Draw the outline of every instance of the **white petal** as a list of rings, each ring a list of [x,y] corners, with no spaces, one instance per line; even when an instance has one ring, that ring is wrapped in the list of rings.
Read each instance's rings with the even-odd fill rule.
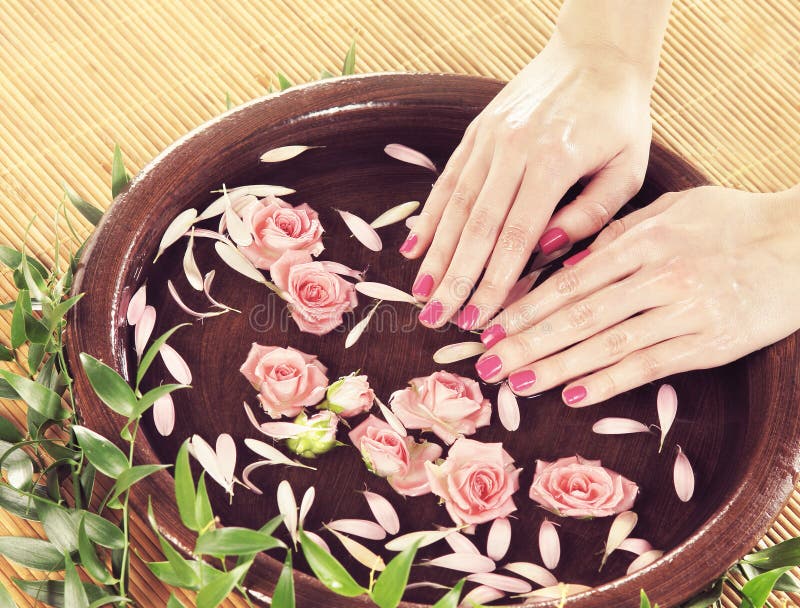
[[[556,527],[554,523],[548,520],[544,520],[540,526],[539,535],[539,548],[541,557],[544,564],[549,570],[555,569],[560,561],[560,541]]]
[[[430,170],[435,173],[438,171],[435,165],[425,154],[402,144],[392,143],[385,146],[384,151],[387,155],[403,162],[420,166]]]
[[[141,357],[151,336],[155,325],[156,317],[156,311],[154,307],[150,306],[145,306],[144,310],[135,327],[134,334],[135,349],[137,357]]]
[[[678,402],[677,394],[674,388],[668,384],[663,384],[658,391],[657,400],[657,409],[659,421],[659,425],[661,429],[661,436],[659,453],[663,447],[664,441],[675,420],[677,414]]]
[[[146,304],[146,284],[142,284],[132,296],[129,302],[126,314],[127,321],[129,325],[134,326],[138,323],[144,311]]]
[[[310,485],[306,490],[301,501],[299,513],[299,525],[302,526],[309,511],[315,499],[315,487]]]
[[[627,538],[635,527],[638,521],[638,515],[634,512],[628,510],[617,515],[611,526],[606,544],[605,551],[600,566],[601,570],[609,555],[618,548],[623,541]]]
[[[160,242],[158,251],[154,261],[171,245],[181,238],[191,227],[195,223],[197,216],[197,210],[192,208],[184,211],[177,216],[170,224],[165,231]]]
[[[695,487],[695,479],[693,470],[690,462],[680,447],[678,445],[678,451],[675,462],[673,474],[676,493],[682,502],[686,502],[690,501],[693,495]]]
[[[330,522],[325,526],[331,529],[346,534],[372,540],[383,540],[386,536],[386,532],[384,528],[377,523],[369,520],[359,519],[338,519]]]
[[[159,349],[159,353],[168,371],[178,383],[188,385],[192,383],[192,375],[189,367],[185,360],[173,347],[165,342]]]
[[[486,348],[481,341],[467,341],[443,346],[435,352],[433,356],[434,363],[442,364],[447,364],[459,361],[479,355],[486,351]]]
[[[163,436],[168,436],[174,431],[175,415],[174,403],[170,394],[166,394],[155,400],[153,407],[153,413],[154,423],[158,432]]]
[[[498,394],[498,402],[497,409],[499,418],[503,427],[510,431],[515,431],[519,428],[520,422],[520,411],[516,395],[505,381],[500,387]]]
[[[372,282],[361,282],[355,284],[356,291],[374,299],[386,301],[407,302],[407,303],[416,304],[415,298],[410,294],[404,292],[394,287],[382,283]]]
[[[243,275],[257,282],[264,284],[266,280],[259,270],[242,254],[232,246],[219,241],[215,243],[215,248],[219,256],[229,267]]]
[[[626,418],[612,417],[609,417],[598,420],[592,427],[592,431],[597,434],[611,435],[641,433],[647,433],[651,432],[648,426],[638,421]]]
[[[419,548],[430,545],[443,539],[451,533],[457,530],[457,528],[448,528],[441,530],[433,530],[412,532],[395,538],[385,544],[385,548],[390,551],[400,552],[414,544],[415,542],[420,541]]]
[[[480,573],[467,576],[467,580],[491,587],[495,589],[512,593],[526,593],[532,590],[531,584],[526,581],[521,580],[514,577],[493,573]]]
[[[290,535],[294,543],[296,544],[298,523],[298,516],[296,500],[290,484],[288,480],[282,480],[279,484],[277,489],[276,496],[279,512],[284,517],[283,523]]]
[[[424,562],[426,565],[449,569],[467,573],[486,573],[494,571],[496,566],[494,561],[488,557],[470,552],[465,553],[453,553],[441,556]]]
[[[664,552],[659,550],[651,550],[642,554],[631,563],[626,573],[629,575],[650,565],[662,557]]]
[[[394,535],[398,533],[400,528],[399,518],[396,511],[389,501],[384,497],[378,494],[368,491],[364,491],[363,494],[372,513],[376,520],[389,534]]]
[[[384,212],[371,222],[371,226],[376,229],[380,228],[402,221],[412,214],[420,205],[420,201],[409,201],[393,207]]]
[[[348,552],[352,556],[360,563],[371,570],[380,571],[384,570],[386,566],[382,558],[360,543],[330,528],[328,528],[337,538]]]
[[[504,565],[504,569],[508,570],[533,582],[543,587],[547,587],[554,586],[558,584],[556,577],[548,570],[537,564],[528,562],[515,562]]]
[[[511,521],[507,518],[498,518],[493,521],[487,539],[487,554],[493,561],[501,561],[506,554],[510,546],[511,538]]]
[[[198,267],[193,253],[194,247],[194,230],[192,230],[183,259],[183,270],[189,284],[195,289],[199,291],[203,290],[203,277]]]
[[[354,214],[340,209],[338,213],[354,237],[368,249],[375,252],[381,251],[383,246],[380,236],[377,233],[365,220]]]
[[[281,162],[293,158],[310,149],[325,147],[323,146],[290,145],[272,149],[262,154],[260,158],[261,162]]]

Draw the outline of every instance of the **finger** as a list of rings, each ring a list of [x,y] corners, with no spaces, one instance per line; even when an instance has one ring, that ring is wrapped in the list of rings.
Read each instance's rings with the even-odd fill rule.
[[[700,329],[696,315],[687,314],[686,308],[681,306],[667,306],[654,309],[631,318],[605,330],[568,349],[515,370],[508,377],[508,382],[514,392],[524,397],[544,391],[574,379],[614,364],[634,352],[675,337],[694,333]]]
[[[428,304],[442,309],[442,316],[428,325],[435,327],[443,325],[460,307],[469,296],[491,253],[509,208],[517,193],[524,169],[520,156],[505,157],[501,154],[493,158],[489,173],[460,236],[456,250],[448,267]],[[475,327],[480,312],[475,308],[466,307],[459,315],[457,323],[463,329],[468,330]]]
[[[511,335],[494,346],[477,361],[476,369],[483,380],[493,382],[498,381],[516,369],[549,356],[619,323],[642,311],[665,305],[672,301],[671,291],[659,272],[643,277],[640,273],[596,292],[586,298],[564,307],[527,329]]]
[[[440,281],[451,260],[466,222],[476,199],[485,181],[490,168],[493,149],[492,144],[477,142],[449,198],[433,238],[431,245],[424,258],[412,287],[412,294],[422,300],[429,298],[433,290]]]
[[[470,157],[474,145],[476,128],[474,123],[469,126],[462,140],[453,152],[444,169],[436,181],[411,231],[399,249],[401,254],[410,259],[414,259],[420,256],[430,244],[448,201]]]
[[[572,407],[582,407],[598,403],[647,383],[678,373],[704,367],[702,355],[703,346],[697,334],[674,338],[632,353],[613,365],[576,381],[564,388],[562,398],[566,404]]]
[[[550,174],[544,175],[537,164],[529,163],[518,193],[495,245],[485,273],[465,312],[478,313],[470,328],[481,326],[494,316],[504,303],[509,292],[519,278],[533,251],[552,210],[578,177],[566,171],[557,175]]]
[[[676,192],[671,192],[663,195],[648,205],[616,220],[610,223],[597,237],[593,242],[588,249],[594,251],[605,247],[625,234],[633,228],[646,220],[650,219],[663,212],[673,205],[680,194]],[[566,264],[572,260],[570,258],[564,262]]]

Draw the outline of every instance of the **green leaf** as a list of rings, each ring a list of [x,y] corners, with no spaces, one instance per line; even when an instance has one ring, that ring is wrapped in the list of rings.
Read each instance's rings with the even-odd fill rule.
[[[465,583],[465,579],[460,579],[456,585],[434,604],[433,608],[458,608],[462,591]]]
[[[104,564],[99,558],[94,547],[91,542],[86,531],[84,520],[81,520],[78,530],[78,545],[81,564],[86,571],[93,579],[99,583],[112,585],[118,580],[109,572]]]
[[[197,490],[195,502],[195,517],[200,530],[204,529],[210,525],[214,519],[213,511],[208,494],[205,478],[205,473],[202,473],[197,484]]]
[[[225,100],[226,110],[230,110],[233,106],[232,100],[229,92],[226,92],[225,96]]]
[[[395,608],[399,605],[406,587],[412,564],[417,552],[418,546],[418,541],[400,553],[391,560],[377,579],[370,595],[373,601],[381,608]]]
[[[165,384],[154,388],[144,394],[138,403],[133,415],[134,419],[144,414],[153,404],[157,399],[167,394],[169,394],[179,389],[190,388],[190,385],[176,384]]]
[[[92,499],[96,474],[96,468],[89,462],[85,462],[79,476],[79,481],[83,498],[86,503],[90,503]]]
[[[682,604],[680,608],[707,608],[714,605],[720,598],[723,592],[725,577],[719,579],[708,589],[699,594],[687,602]]]
[[[0,416],[0,440],[12,443],[22,442],[23,436],[13,422],[2,416]]]
[[[180,581],[180,586],[185,587],[189,587],[196,586],[199,582],[196,572],[192,567],[190,562],[182,557],[177,551],[161,534],[152,508],[152,502],[148,496],[148,519],[151,526],[158,538],[161,548],[171,567],[176,580]]]
[[[271,606],[274,608],[295,608],[295,593],[291,552],[287,551],[285,561],[283,566],[272,597],[272,602]]]
[[[200,535],[196,542],[195,553],[203,555],[238,555],[255,553],[285,546],[281,541],[272,537],[250,529],[238,527],[225,527],[211,530]]]
[[[18,608],[13,598],[1,581],[0,583],[0,608]]]
[[[342,70],[342,75],[350,75],[354,74],[355,69],[356,53],[356,43],[354,39],[345,57]]]
[[[333,592],[346,597],[355,597],[367,593],[367,589],[363,588],[356,582],[339,561],[309,538],[304,531],[300,530],[299,537],[303,554],[308,564],[318,579]]]
[[[59,420],[69,417],[69,412],[61,407],[61,398],[55,392],[40,384],[28,379],[5,370],[0,370],[0,375],[15,391],[18,399],[22,399],[31,408],[47,419]]]
[[[196,604],[197,608],[214,608],[220,604],[233,590],[239,583],[239,581],[247,572],[251,564],[245,563],[223,574],[201,588],[196,597]]]
[[[64,595],[65,605],[71,608],[88,608],[90,602],[76,569],[69,555],[65,554],[64,558],[66,567],[65,574],[65,591]]]
[[[86,353],[80,353],[80,359],[92,387],[100,399],[112,410],[126,417],[131,417],[136,408],[137,400],[133,391],[124,379],[112,368]]]
[[[21,491],[4,484],[0,484],[0,508],[21,518],[36,521],[39,519],[38,513],[33,499]],[[35,490],[42,489],[42,486],[37,486]]]
[[[73,425],[72,430],[85,455],[98,471],[114,479],[118,478],[121,473],[129,469],[128,459],[122,451],[110,441],[89,428],[79,425]]]
[[[29,258],[26,256],[22,258],[19,270],[22,274],[25,286],[29,291],[32,299],[39,301],[43,301],[48,290],[44,277],[49,274],[46,270],[43,274],[36,266],[29,263]]]
[[[146,351],[143,355],[138,365],[136,377],[136,386],[138,387],[159,351],[162,345],[180,328],[190,325],[189,323],[185,323],[176,326],[170,329],[154,340],[150,347]]]
[[[111,185],[112,197],[116,198],[128,184],[130,181],[130,177],[125,168],[122,153],[119,145],[115,145],[112,161],[111,178]]]
[[[64,568],[63,554],[50,542],[36,538],[5,536],[0,538],[0,554],[16,563],[29,568],[48,571],[58,571]]]
[[[70,202],[83,217],[93,225],[96,226],[100,221],[103,215],[103,211],[80,197],[77,193],[64,182],[63,187],[65,194]]]
[[[785,566],[768,571],[748,581],[742,588],[741,592],[744,597],[740,606],[744,608],[762,608],[766,602],[776,583],[785,573],[791,569],[791,566]]]
[[[125,545],[125,537],[123,531],[113,523],[97,514],[85,511],[80,511],[79,514],[83,519],[88,537],[95,543],[110,549],[122,549]]]
[[[26,341],[27,337],[25,330],[25,320],[26,308],[29,309],[31,307],[28,289],[22,289],[18,293],[12,316],[10,331],[11,349],[17,349]]]
[[[48,539],[63,553],[72,553],[78,550],[77,523],[73,516],[76,512],[44,499],[35,499],[37,510]]]
[[[0,361],[9,362],[14,360],[14,355],[13,351],[4,345],[0,343]]]
[[[23,592],[32,597],[37,601],[58,608],[67,608],[65,604],[65,581],[49,580],[28,581],[14,578],[13,581]],[[90,601],[96,601],[106,596],[105,592],[102,588],[90,583],[83,583],[84,590]],[[71,604],[68,608],[74,608]]]
[[[191,561],[187,562],[189,566],[194,571],[193,583],[189,585],[184,584],[184,581],[176,576],[171,564],[167,561],[160,562],[148,562],[147,566],[157,578],[168,585],[192,590],[196,591],[199,588],[201,580],[208,583],[215,579],[223,573],[207,563],[199,561]]]
[[[107,502],[109,507],[117,500],[120,495],[132,486],[155,472],[168,468],[169,465],[136,465],[122,472],[117,479],[112,489],[111,495]]]
[[[22,444],[14,444],[4,441],[0,441],[0,461],[2,464],[2,469],[6,470],[8,481],[11,486],[20,489],[26,489],[31,485],[33,472],[33,464],[30,458],[21,448]]]
[[[105,595],[91,602],[89,608],[98,608],[111,604],[120,604],[118,603],[129,604],[134,600],[125,597],[113,595]]]
[[[277,76],[280,88],[281,91],[285,90],[293,86],[286,76],[279,72],[278,71]]]
[[[167,603],[166,608],[186,608],[183,603],[179,601],[177,597],[173,592],[169,598]]]
[[[647,595],[643,589],[641,590],[640,591],[640,608],[651,608],[651,604]]]
[[[35,374],[41,365],[45,354],[45,348],[44,344],[33,341],[29,346],[28,353],[28,369]]]
[[[23,255],[20,251],[4,245],[0,245],[0,262],[12,270],[16,270],[22,265]],[[27,263],[38,271],[40,275],[44,276],[48,274],[47,270],[36,258],[26,255]]]
[[[742,560],[761,569],[772,569],[787,566],[796,566],[800,565],[800,537],[787,540],[768,548],[745,556]]]
[[[71,309],[82,299],[85,294],[81,293],[61,302],[50,310],[46,317],[48,321],[49,333],[55,330],[60,322]]]
[[[319,78],[322,79],[327,79],[335,76],[333,74],[327,70],[321,70]]]
[[[184,526],[195,532],[201,529],[197,522],[195,510],[196,495],[194,483],[189,462],[188,447],[185,441],[179,449],[176,459],[174,473],[175,481],[174,485],[175,489],[176,500],[181,520]]]

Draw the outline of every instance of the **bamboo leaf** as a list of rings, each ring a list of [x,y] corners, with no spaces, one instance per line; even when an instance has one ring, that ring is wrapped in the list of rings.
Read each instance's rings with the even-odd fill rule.
[[[64,595],[65,605],[71,608],[88,608],[90,602],[73,562],[67,553],[64,557],[66,566],[65,575],[65,591]]]
[[[197,540],[195,548],[195,553],[207,555],[238,555],[255,553],[285,546],[282,542],[268,535],[250,529],[237,527],[225,527],[204,532]]]
[[[783,575],[791,569],[790,565],[768,571],[750,580],[743,586],[741,591],[743,598],[740,608],[759,608],[763,607],[777,582]]]
[[[272,598],[272,606],[275,608],[295,608],[295,593],[291,552],[287,551],[286,557]]]
[[[356,57],[356,43],[354,39],[344,59],[342,70],[342,75],[350,75],[354,74]]]
[[[82,519],[78,529],[78,545],[81,564],[91,577],[99,583],[106,584],[115,584],[117,580],[107,569],[103,562],[99,558],[86,532],[85,523]]]
[[[179,329],[191,325],[188,323],[183,323],[169,329],[153,341],[151,345],[143,355],[137,369],[136,380],[136,384],[138,387],[158,353],[160,349],[175,332]]]
[[[115,145],[112,161],[111,178],[111,184],[112,198],[116,198],[128,184],[130,181],[130,177],[125,168],[122,153],[119,145]]]
[[[358,584],[341,564],[330,554],[320,547],[300,529],[299,538],[303,554],[310,567],[318,579],[333,592],[346,597],[355,597],[363,594],[368,591]]]
[[[418,544],[417,542],[400,553],[391,560],[375,582],[371,595],[372,600],[381,608],[395,608],[399,605],[408,582],[411,567],[417,552]]]
[[[109,507],[116,508],[116,506],[112,506],[122,493],[123,493],[137,483],[156,472],[168,468],[170,465],[137,465],[123,471],[118,477],[112,489],[112,493],[107,502]]]
[[[25,317],[26,311],[31,309],[29,294],[28,289],[23,289],[18,292],[16,303],[13,310],[10,331],[11,349],[17,349],[26,341],[27,337],[25,329]]]
[[[48,571],[58,571],[64,568],[63,554],[51,542],[37,538],[4,536],[0,540],[0,555],[20,565],[34,569]]]
[[[458,608],[460,601],[462,591],[465,583],[465,579],[461,579],[456,585],[434,604],[432,608]]]
[[[32,409],[48,420],[59,420],[69,417],[69,412],[62,408],[60,396],[50,389],[38,383],[5,370],[0,370],[0,375],[16,393],[18,399],[22,399]]]
[[[800,565],[800,537],[787,540],[768,548],[745,556],[742,560],[761,569],[771,569],[789,566],[796,566]]]
[[[216,578],[199,590],[196,599],[196,604],[197,608],[214,608],[220,604],[233,590],[238,585],[240,580],[247,572],[250,567],[251,563],[249,562],[236,567]]]
[[[208,496],[207,487],[205,479],[205,473],[201,474],[197,486],[197,490],[195,502],[195,515],[199,529],[204,529],[210,525],[214,519],[214,513]]]
[[[293,86],[286,76],[279,72],[278,71],[277,76],[279,82],[280,90],[282,91],[287,89]]]
[[[681,605],[681,608],[708,608],[716,605],[716,603],[721,597],[724,587],[724,578],[719,578],[711,588],[703,592],[691,600]]]
[[[127,457],[117,446],[91,429],[75,424],[72,429],[80,445],[89,461],[102,473],[114,479],[118,478],[122,473],[130,468]]]
[[[79,194],[65,183],[64,182],[63,187],[66,197],[81,215],[94,226],[98,225],[104,213],[102,210],[88,202],[78,195]]]
[[[112,410],[126,417],[132,416],[136,408],[137,400],[133,391],[126,381],[118,372],[99,360],[86,353],[80,353],[80,359],[90,383],[97,396]]]
[[[187,443],[185,441],[181,446],[176,457],[174,473],[175,473],[175,490],[176,500],[181,520],[184,525],[191,530],[196,531],[200,530],[197,521],[195,510],[196,492],[190,466]]]
[[[90,540],[95,543],[110,549],[122,549],[125,545],[126,541],[123,531],[113,523],[97,514],[81,510],[80,515],[82,516],[87,534]]]
[[[53,544],[63,553],[72,553],[78,550],[77,522],[74,518],[75,512],[47,500],[36,500],[37,510],[48,539]]]
[[[75,608],[65,603],[65,585],[64,581],[52,580],[42,580],[30,581],[12,578],[17,587],[38,602],[52,606],[55,608]],[[96,585],[89,583],[82,583],[84,591],[91,602],[101,601],[106,595],[104,590]]]

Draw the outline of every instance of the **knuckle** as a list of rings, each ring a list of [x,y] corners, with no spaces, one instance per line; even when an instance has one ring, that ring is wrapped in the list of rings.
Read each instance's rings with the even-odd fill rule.
[[[572,329],[582,329],[591,326],[595,318],[595,313],[592,306],[586,302],[580,302],[570,307],[567,313],[569,324]]]
[[[546,363],[547,369],[547,375],[552,381],[557,382],[570,377],[571,374],[570,367],[567,362],[565,357],[561,355],[557,355],[549,358]]]
[[[597,384],[599,388],[599,396],[605,398],[618,394],[618,383],[613,373],[607,369],[597,373]]]
[[[610,330],[603,335],[601,341],[604,355],[608,358],[613,358],[622,354],[625,350],[629,341],[628,333],[620,330]]]
[[[698,271],[695,263],[684,256],[677,256],[668,260],[664,265],[662,269],[662,278],[666,283],[667,287],[673,290],[693,292],[699,286]]]
[[[612,214],[607,204],[599,201],[587,201],[578,206],[578,210],[583,214],[587,222],[589,228],[593,233],[601,230],[606,225]]]
[[[540,339],[533,327],[515,335],[510,346],[515,353],[518,361],[527,363],[535,360],[535,355],[536,345]]]
[[[455,208],[461,210],[466,211],[471,207],[474,196],[463,184],[457,184],[449,199],[449,204]]]
[[[631,356],[630,362],[638,379],[645,383],[657,380],[661,375],[662,366],[656,357],[645,351],[640,351]]]
[[[555,276],[556,280],[556,290],[561,296],[569,297],[576,294],[580,286],[580,281],[579,276],[576,270],[572,268],[564,268]]]
[[[496,223],[491,213],[485,208],[479,206],[472,211],[464,229],[466,235],[473,238],[485,238],[490,236],[496,231],[497,227]]]
[[[611,241],[615,240],[624,234],[628,228],[624,217],[619,219],[615,220],[608,224],[599,237],[606,240]]]
[[[500,250],[514,254],[520,254],[525,253],[528,249],[530,241],[529,233],[529,229],[514,225],[508,225],[503,228],[498,243]]]
[[[464,300],[471,292],[473,285],[471,280],[467,277],[453,273],[448,271],[444,276],[440,286],[442,299],[453,301],[457,301]]]

